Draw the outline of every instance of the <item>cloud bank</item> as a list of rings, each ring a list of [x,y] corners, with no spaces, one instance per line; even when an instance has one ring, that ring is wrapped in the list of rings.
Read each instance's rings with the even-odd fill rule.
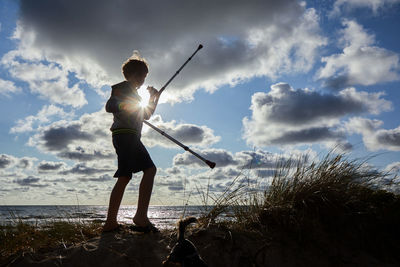
[[[374,120],[358,117],[354,117],[349,120],[346,124],[346,128],[351,132],[361,134],[364,143],[367,148],[372,151],[383,150],[383,149],[393,151],[400,151],[400,126],[396,128],[387,130],[388,129],[381,129],[382,124],[383,126],[383,121],[378,120]]]
[[[344,28],[340,33],[340,37],[339,42],[344,46],[342,54],[336,54],[322,58],[322,62],[326,64],[317,72],[316,78],[324,80],[325,86],[329,88],[340,89],[348,86],[359,85],[371,85],[384,82],[399,80],[400,78],[399,70],[400,70],[399,58],[398,54],[383,48],[377,47],[375,37],[367,32],[361,25],[354,21],[350,20],[344,20],[342,24]]]
[[[185,74],[175,80],[165,95],[175,101],[192,98],[193,93],[201,87],[212,92],[222,85],[233,84],[257,76],[275,77],[279,74],[293,71],[302,72],[310,70],[316,58],[318,49],[328,41],[321,36],[318,23],[319,19],[314,9],[307,9],[303,4],[293,0],[254,1],[250,4],[244,1],[234,0],[192,2],[183,0],[166,1],[120,1],[116,4],[105,0],[97,1],[69,1],[67,6],[62,1],[42,0],[33,2],[22,0],[18,27],[14,37],[19,43],[19,47],[4,56],[2,62],[7,66],[14,77],[25,81],[29,84],[31,91],[55,103],[80,107],[86,103],[86,99],[79,83],[68,86],[68,73],[74,73],[76,77],[96,88],[120,81],[122,77],[120,69],[121,63],[136,49],[151,63],[148,83],[160,88],[201,42],[205,47],[189,66],[184,70]],[[42,73],[47,75],[35,75]]]
[[[374,93],[360,92],[352,88],[345,89],[336,94],[330,93],[326,94],[319,92],[306,89],[300,89],[294,90],[289,84],[283,83],[278,83],[271,86],[270,92],[266,93],[261,92],[255,93],[252,97],[252,102],[251,106],[252,114],[250,118],[246,117],[243,119],[244,137],[248,143],[263,147],[270,145],[290,145],[307,144],[329,142],[343,142],[345,138],[345,132],[338,126],[341,119],[346,116],[367,113],[378,114],[383,111],[391,110],[392,106],[390,102],[382,98],[383,93]]]
[[[7,96],[5,97],[10,97],[10,94],[18,93],[22,91],[22,89],[17,86],[11,81],[4,80],[0,78],[0,95]]]
[[[224,149],[219,149],[211,148],[209,149],[203,149],[196,152],[205,158],[211,161],[215,162],[218,169],[226,167],[241,169],[268,169],[275,168],[278,163],[291,157],[296,156],[296,152],[291,155],[283,155],[275,154],[265,151],[261,150],[251,151],[241,151],[234,154]],[[196,168],[201,167],[207,167],[207,165],[189,152],[178,154],[173,158],[173,166],[188,166]]]
[[[34,133],[29,139],[28,144],[31,146],[36,147],[41,151],[51,153],[62,159],[67,159],[81,162],[109,160],[116,158],[112,144],[111,133],[109,129],[112,122],[112,115],[101,110],[90,114],[84,114],[80,118],[73,120],[61,120],[45,125],[40,125],[35,128],[29,127]],[[207,147],[212,145],[219,141],[220,137],[214,135],[213,130],[205,126],[199,126],[194,124],[178,123],[175,121],[164,122],[161,116],[157,115],[152,120],[155,126],[187,145],[191,145],[201,147]],[[143,143],[150,147],[158,146],[166,148],[175,148],[178,146],[151,128],[143,129],[142,138]],[[19,122],[12,132],[18,133],[21,132],[23,122],[44,122],[41,115],[29,117]],[[45,108],[39,114],[59,114],[59,109],[51,109],[54,112],[49,112],[49,109]]]
[[[332,14],[332,15],[336,15],[340,14],[341,9],[345,8],[346,9],[364,8],[368,8],[372,9],[373,13],[377,14],[379,10],[385,8],[383,7],[388,7],[400,2],[400,0],[336,0],[333,7]]]
[[[178,124],[176,121],[164,122],[159,114],[152,118],[151,123],[164,132],[186,145],[193,145],[202,147],[206,147],[216,143],[220,140],[220,136],[215,136],[212,129],[211,129],[206,126],[198,126],[193,124],[181,123]],[[147,129],[143,135],[142,141],[149,147],[160,146],[168,148],[177,148],[177,145],[169,140],[165,137],[159,133],[152,129]]]

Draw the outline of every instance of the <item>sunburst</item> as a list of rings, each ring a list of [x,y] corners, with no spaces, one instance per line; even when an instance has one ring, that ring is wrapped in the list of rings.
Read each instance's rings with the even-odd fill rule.
[[[146,86],[142,86],[138,89],[138,93],[141,98],[141,100],[139,104],[141,108],[144,108],[148,106],[148,104],[150,96],[146,89],[148,87]]]

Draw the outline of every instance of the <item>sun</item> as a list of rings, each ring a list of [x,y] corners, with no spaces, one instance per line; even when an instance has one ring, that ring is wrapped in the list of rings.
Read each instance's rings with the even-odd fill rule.
[[[147,90],[146,91],[147,86],[142,86],[138,89],[138,93],[141,98],[141,100],[139,104],[141,108],[143,108],[147,107],[149,100],[150,96]]]

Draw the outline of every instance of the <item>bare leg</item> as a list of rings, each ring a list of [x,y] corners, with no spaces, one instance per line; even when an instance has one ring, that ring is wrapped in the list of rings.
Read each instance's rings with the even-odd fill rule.
[[[119,177],[111,193],[106,223],[105,224],[103,228],[104,231],[108,231],[113,229],[117,227],[118,225],[117,220],[117,216],[121,201],[122,201],[123,195],[127,184],[129,183],[130,179],[127,177]]]
[[[157,170],[156,167],[152,167],[145,170],[144,171],[142,179],[140,184],[139,191],[138,204],[136,213],[133,219],[133,221],[136,225],[141,226],[145,226],[149,224],[150,222],[147,215],[149,205],[155,176]]]

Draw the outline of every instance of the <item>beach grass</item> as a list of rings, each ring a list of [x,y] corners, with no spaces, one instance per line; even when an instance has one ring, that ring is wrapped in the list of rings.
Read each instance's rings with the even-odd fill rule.
[[[58,247],[65,248],[78,244],[98,235],[101,233],[102,222],[98,221],[86,222],[67,220],[50,220],[40,225],[22,222],[20,219],[16,218],[15,222],[7,225],[0,225],[0,256],[3,263],[10,257],[16,258],[20,255],[27,253],[45,252],[49,249],[53,249]]]
[[[241,178],[236,177],[221,195],[213,197],[215,206],[201,218],[202,225],[214,224],[242,231],[252,231],[269,240],[290,240],[301,244],[326,247],[337,245],[365,250],[381,257],[398,254],[394,251],[399,248],[398,241],[400,237],[400,196],[388,190],[390,188],[399,188],[397,175],[371,168],[367,161],[350,160],[343,154],[330,153],[321,160],[312,162],[307,157],[279,161],[273,175],[268,184],[263,186],[261,181],[253,184],[246,182],[249,178],[242,174]],[[217,219],[219,215],[226,212],[232,213],[228,220]]]

